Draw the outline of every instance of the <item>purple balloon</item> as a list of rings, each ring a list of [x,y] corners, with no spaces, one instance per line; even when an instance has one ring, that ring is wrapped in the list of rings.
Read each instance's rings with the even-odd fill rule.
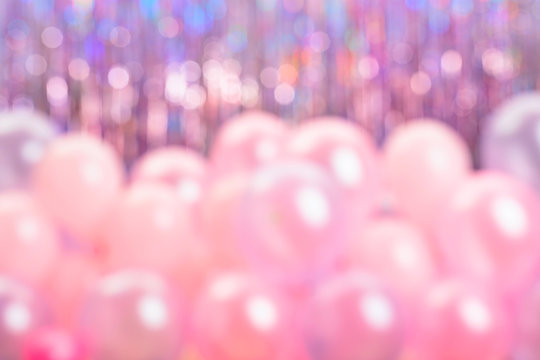
[[[44,324],[45,319],[43,309],[35,294],[31,289],[17,283],[10,279],[0,276],[0,359],[5,360],[18,360],[22,358],[22,351],[28,337],[37,329]]]
[[[504,172],[536,188],[540,193],[540,92],[530,92],[516,96],[505,102],[495,111],[485,127],[481,144],[481,163],[483,167]]]
[[[45,116],[35,112],[23,109],[4,112],[0,112],[0,190],[23,187],[27,184],[30,173],[33,167],[40,159],[46,147],[56,134],[55,128]]]

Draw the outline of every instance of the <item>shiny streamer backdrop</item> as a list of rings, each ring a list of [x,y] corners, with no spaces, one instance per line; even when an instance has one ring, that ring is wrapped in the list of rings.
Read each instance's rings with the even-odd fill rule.
[[[64,130],[81,129],[104,137],[118,149],[128,164],[148,149],[167,144],[184,144],[205,153],[222,122],[244,109],[262,109],[274,112],[293,124],[324,114],[344,116],[365,126],[380,142],[396,124],[418,117],[435,117],[458,129],[474,151],[485,117],[504,99],[514,93],[537,88],[539,84],[540,2],[534,0],[139,0],[2,0],[0,6],[0,107],[32,107],[46,113]]]

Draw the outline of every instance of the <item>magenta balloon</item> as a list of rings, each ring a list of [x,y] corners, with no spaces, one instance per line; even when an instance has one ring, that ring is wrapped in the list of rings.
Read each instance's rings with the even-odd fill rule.
[[[401,350],[403,335],[403,326],[399,306],[385,288],[373,278],[361,272],[347,272],[332,278],[321,284],[312,300],[307,304],[303,328],[306,343],[312,358],[320,360],[393,360],[398,358]]]
[[[469,285],[459,281],[449,280],[440,283],[428,292],[415,319],[416,330],[412,344],[410,358],[422,360],[467,360],[490,359],[509,359],[512,343],[512,325],[510,321],[508,312],[498,298],[495,292],[481,289],[478,285]]]
[[[263,281],[246,274],[236,273],[223,273],[210,281],[201,295],[195,307],[193,322],[194,335],[198,347],[204,359],[235,360],[285,360],[292,359],[290,352],[295,350],[295,329],[288,301],[273,288],[265,285]]]
[[[280,152],[287,134],[287,127],[282,120],[270,114],[262,112],[247,112],[228,120],[218,134],[211,150],[210,157],[211,171],[214,176],[219,176],[227,173],[239,171],[252,170],[271,161],[275,160]]]
[[[185,314],[178,296],[170,286],[160,277],[152,273],[138,270],[125,270],[103,277],[88,294],[81,312],[81,332],[88,347],[89,354],[91,359],[107,360],[120,360],[178,359],[182,344],[185,324]]]
[[[25,344],[32,333],[45,324],[43,309],[32,290],[9,279],[4,277],[0,277],[0,359],[5,360],[21,360]]]
[[[440,245],[449,268],[468,278],[474,278],[480,281],[492,283],[507,295],[511,295],[530,280],[540,265],[540,203],[533,190],[517,181],[502,174],[486,172],[481,172],[472,176],[461,185],[448,203],[440,212],[440,223],[437,232]]]
[[[237,229],[248,260],[263,274],[274,280],[291,284],[315,279],[327,270],[343,249],[347,238],[348,218],[342,195],[337,186],[319,167],[306,162],[292,161],[274,164],[260,170],[253,178],[247,189],[237,221]]]
[[[285,156],[294,157],[315,162],[326,170],[344,192],[348,208],[358,221],[373,211],[380,198],[380,179],[378,157],[375,145],[367,132],[344,119],[338,118],[317,118],[303,124],[293,131],[286,145]]]
[[[26,187],[32,170],[35,165],[42,157],[45,150],[56,135],[56,132],[50,121],[42,114],[27,110],[13,110],[15,111],[0,112],[0,191],[5,189]]]
[[[491,116],[486,125],[482,134],[480,153],[483,167],[504,172],[529,184],[535,188],[540,193],[540,92],[531,92],[518,95],[504,102]]]

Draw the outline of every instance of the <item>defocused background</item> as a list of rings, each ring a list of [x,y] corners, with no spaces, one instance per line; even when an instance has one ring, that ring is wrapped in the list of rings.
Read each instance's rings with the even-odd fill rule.
[[[394,125],[416,117],[436,117],[457,129],[474,149],[483,120],[493,107],[514,92],[536,88],[540,73],[539,50],[540,40],[540,1],[528,0],[168,0],[2,0],[0,6],[0,107],[31,107],[49,114],[63,130],[82,128],[105,137],[119,150],[128,164],[148,149],[166,144],[183,144],[205,152],[223,120],[240,111],[253,108],[271,111],[294,123],[319,115],[340,115],[361,123],[381,142]]]

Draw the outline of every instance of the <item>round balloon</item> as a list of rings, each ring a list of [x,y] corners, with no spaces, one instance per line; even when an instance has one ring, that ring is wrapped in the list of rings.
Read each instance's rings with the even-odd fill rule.
[[[124,270],[104,277],[89,292],[81,310],[81,333],[87,345],[90,358],[102,360],[119,360],[178,359],[181,350],[185,323],[185,315],[180,300],[174,290],[160,277],[150,272],[135,270]]]
[[[384,147],[383,167],[385,184],[395,204],[396,209],[427,229],[431,229],[435,221],[434,217],[440,207],[455,188],[468,174],[471,169],[471,159],[465,143],[458,135],[449,128],[441,123],[433,120],[417,120],[398,127],[390,136]]]
[[[434,359],[447,360],[508,359],[511,353],[512,337],[512,325],[507,311],[493,291],[484,290],[478,285],[471,285],[455,280],[445,280],[433,287],[427,294],[423,301],[421,310],[416,315],[414,339],[410,348],[413,353],[409,354],[411,359],[428,360]]]
[[[261,280],[242,273],[223,273],[209,282],[196,304],[193,319],[193,330],[197,345],[204,359],[237,360],[286,360],[292,358],[290,352],[295,348],[293,339],[295,333],[288,302],[271,287],[266,286]]]
[[[56,130],[49,120],[42,114],[27,110],[14,110],[12,111],[0,112],[0,190],[25,187],[28,183],[31,171],[37,162],[41,159],[46,148],[56,135]]]
[[[326,170],[344,192],[348,209],[358,221],[373,211],[376,204],[379,199],[380,182],[378,160],[378,155],[374,144],[367,132],[344,119],[338,118],[318,118],[304,123],[292,132],[286,145],[285,156],[294,157],[315,162]]]
[[[81,134],[70,134],[58,139],[51,144],[41,161],[37,165],[33,175],[33,187],[35,196],[50,216],[72,235],[81,240],[93,240],[94,231],[100,226],[110,207],[114,202],[119,192],[123,177],[121,165],[112,148],[96,138]]]
[[[44,328],[37,331],[29,336],[24,348],[22,359],[25,360],[87,360],[82,341],[75,336],[61,329],[51,328]]]
[[[330,279],[319,286],[314,297],[306,306],[305,318],[303,322],[303,331],[308,350],[313,359],[324,360],[343,360],[347,359],[364,360],[382,360],[397,359],[401,350],[403,334],[403,329],[399,307],[395,300],[376,280],[364,273],[356,272],[349,272]]]
[[[26,193],[14,191],[0,193],[0,271],[16,278],[35,283],[40,283],[47,275],[59,258],[60,252],[60,244],[56,230],[51,222],[46,218],[33,199]]]
[[[22,358],[25,344],[31,335],[39,328],[45,324],[44,313],[42,308],[35,294],[32,290],[5,277],[0,277],[0,359],[4,360],[19,360]]]
[[[520,300],[516,318],[517,328],[517,334],[516,338],[517,344],[514,353],[516,359],[523,360],[535,360],[540,358],[540,323],[538,320],[540,317],[540,283],[536,280],[524,294]]]
[[[540,266],[540,203],[533,190],[519,182],[502,174],[487,172],[480,172],[472,176],[462,184],[444,207],[440,211],[440,220],[437,232],[437,237],[449,268],[463,276],[494,284],[507,295],[512,295],[530,281]]]
[[[217,176],[236,171],[252,170],[277,158],[287,134],[287,126],[278,118],[270,114],[261,112],[247,112],[228,120],[218,134],[210,153],[210,160],[212,175]]]
[[[292,285],[297,285],[315,280],[325,272],[334,262],[344,247],[348,236],[349,220],[343,200],[343,195],[329,176],[320,168],[309,163],[298,161],[276,163],[262,169],[253,177],[244,196],[237,220],[237,228],[247,259],[262,274],[273,281],[283,282]]]
[[[481,162],[483,167],[505,172],[533,186],[540,193],[540,92],[533,92],[518,95],[504,102],[489,118],[482,134],[481,145]]]

